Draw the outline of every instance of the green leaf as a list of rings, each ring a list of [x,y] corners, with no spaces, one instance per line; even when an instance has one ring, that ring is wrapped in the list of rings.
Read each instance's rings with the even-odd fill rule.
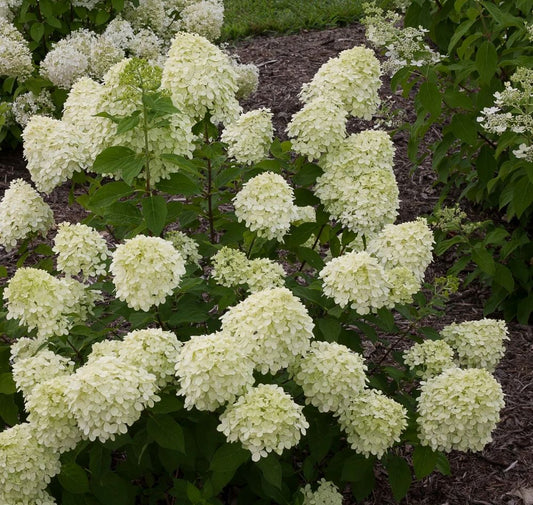
[[[164,197],[157,195],[153,195],[142,200],[142,213],[148,228],[154,235],[159,236],[161,233],[165,225],[167,214],[167,205]]]
[[[305,242],[310,238],[313,233],[317,228],[316,223],[303,223],[292,228],[289,234],[285,236],[285,242],[287,246],[292,248],[297,246]]]
[[[324,266],[324,261],[318,252],[310,248],[306,247],[301,247],[301,246],[297,248],[297,252],[298,258],[307,263],[312,267],[318,270],[322,269]]]
[[[102,505],[131,505],[135,500],[133,499],[135,491],[132,485],[127,481],[120,477],[116,474],[111,472],[106,472],[100,479],[91,481],[91,489],[93,493]]]
[[[260,459],[257,465],[261,471],[266,481],[270,484],[279,489],[281,489],[282,481],[282,468],[280,463],[278,459],[275,455],[271,454],[268,457]]]
[[[451,470],[449,462],[447,457],[445,453],[439,452],[438,455],[436,467],[439,472],[444,475],[449,475],[451,474]]]
[[[439,116],[441,112],[441,95],[438,87],[435,83],[426,81],[421,85],[417,96],[423,108],[428,112],[435,118]]]
[[[395,500],[399,501],[404,498],[411,484],[412,480],[411,472],[408,463],[402,458],[395,455],[390,455],[385,459],[384,464],[388,473],[388,478]]]
[[[142,221],[142,216],[140,211],[137,206],[129,202],[115,202],[108,207],[105,212],[104,215],[108,223],[117,226],[130,226],[134,227],[140,225]]]
[[[508,268],[503,265],[499,263],[495,263],[495,268],[494,281],[501,286],[510,293],[512,293],[514,289],[514,285],[515,285],[513,276],[511,272]]]
[[[169,194],[189,196],[201,194],[202,190],[198,182],[182,173],[172,173],[168,179],[162,179],[157,183],[157,187],[159,190]]]
[[[11,372],[0,373],[0,393],[8,395],[14,394],[16,391],[16,385],[13,379]]]
[[[147,426],[147,431],[151,438],[157,442],[157,444],[164,448],[175,450],[185,454],[185,441],[182,427],[170,416],[166,415],[159,415],[157,416],[152,416],[148,419]]]
[[[45,30],[44,24],[37,22],[36,22],[31,25],[30,30],[30,35],[33,40],[37,42],[39,42],[42,38],[44,34]]]
[[[111,15],[107,12],[103,10],[99,10],[96,15],[95,20],[95,25],[97,26],[105,24],[109,19]]]
[[[238,468],[250,458],[250,452],[242,448],[239,444],[232,443],[222,445],[214,454],[209,468],[212,472],[211,481],[213,488],[214,494],[218,494],[227,483],[230,482]]]
[[[126,183],[131,184],[133,180],[141,171],[144,165],[144,158],[139,156],[132,150],[123,146],[112,146],[101,152],[96,158],[93,165],[93,171],[100,174],[117,174],[122,175]]]
[[[124,6],[124,0],[112,0],[111,3],[112,7],[119,12],[123,10]]]
[[[89,491],[89,481],[85,471],[83,468],[74,462],[67,462],[62,465],[60,475],[59,473],[58,479],[62,487],[69,492],[75,494],[82,494]]]
[[[420,480],[427,476],[431,474],[435,468],[437,464],[438,458],[438,453],[432,450],[431,448],[423,446],[416,446],[413,452],[413,466],[415,473],[417,479]]]
[[[360,501],[367,497],[373,490],[375,485],[374,466],[374,458],[367,458],[361,455],[355,454],[357,455],[351,455],[344,463],[342,469],[342,480],[351,483],[352,493],[357,500]]]
[[[4,395],[0,394],[0,417],[9,425],[13,426],[19,422],[18,413],[18,408],[16,404],[12,395]]]
[[[120,120],[117,125],[116,134],[119,135],[127,132],[135,128],[139,123],[139,117],[140,111],[135,111],[134,113]]]
[[[468,114],[455,114],[453,117],[448,130],[450,130],[461,140],[465,142],[470,145],[474,145],[477,140],[478,123]]]
[[[302,167],[298,173],[293,177],[293,183],[297,185],[305,186],[309,186],[314,184],[319,176],[322,175],[323,171],[321,167],[315,164],[311,163],[305,163]]]
[[[327,316],[319,319],[318,322],[318,326],[322,335],[327,342],[336,342],[342,330],[342,326],[340,322],[334,317]]]
[[[498,56],[497,51],[493,43],[487,40],[481,44],[476,53],[475,65],[480,77],[480,84],[488,84],[496,72],[498,63]]]
[[[476,20],[474,19],[467,19],[460,24],[455,30],[450,40],[447,51],[448,54],[451,54],[452,51],[461,38],[465,35]]]
[[[102,209],[108,207],[115,202],[125,197],[132,195],[134,191],[129,185],[121,181],[113,182],[106,184],[93,193],[88,200],[88,205],[89,209]]]
[[[496,269],[494,260],[492,256],[482,244],[477,244],[472,250],[472,259],[479,267],[482,271],[492,276],[495,274]]]

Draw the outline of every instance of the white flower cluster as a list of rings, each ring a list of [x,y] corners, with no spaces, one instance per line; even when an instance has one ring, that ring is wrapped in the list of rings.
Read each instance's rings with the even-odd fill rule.
[[[31,76],[33,69],[32,57],[28,43],[22,35],[9,20],[0,15],[0,76],[17,78],[20,80],[24,80]]]
[[[0,432],[0,504],[22,504],[26,505],[43,503],[47,505],[55,503],[53,499],[45,493],[45,489],[53,476],[59,473],[61,466],[58,453],[48,449],[39,443],[33,432],[33,426],[28,423],[22,423]]]
[[[243,114],[235,121],[227,125],[221,135],[221,140],[228,144],[228,155],[236,159],[239,163],[248,164],[256,163],[264,159],[273,140],[272,114],[269,109],[261,108]]]
[[[396,442],[400,442],[400,436],[407,425],[407,412],[404,407],[392,399],[387,397],[377,390],[366,390],[354,398],[347,409],[341,413],[339,420],[340,425],[347,435],[347,440],[355,451],[368,457],[372,454],[380,457]]]
[[[257,66],[252,63],[246,64],[241,64],[234,55],[230,55],[230,59],[233,69],[236,74],[238,89],[235,96],[239,99],[245,99],[252,95],[257,90],[259,79],[259,70]]]
[[[335,484],[322,478],[319,482],[317,490],[313,492],[310,484],[307,484],[304,488],[300,490],[304,496],[304,500],[302,505],[342,505],[343,501],[343,496],[339,491]]]
[[[112,255],[112,262],[110,268],[116,289],[116,294],[119,299],[126,302],[131,309],[148,311],[152,306],[162,304],[178,285],[185,272],[185,262],[181,254],[175,249],[171,243],[161,238],[139,235],[117,246]]]
[[[501,320],[486,319],[475,321],[467,321],[459,324],[453,323],[442,329],[440,333],[445,342],[454,350],[458,358],[459,365],[470,368],[483,368],[491,372],[495,369],[500,360],[504,354],[504,341],[509,340],[507,327],[505,321]]]
[[[252,460],[256,462],[273,451],[280,455],[284,450],[296,445],[309,426],[302,412],[302,407],[295,403],[291,397],[279,386],[262,384],[256,387],[251,388],[233,404],[228,407],[220,417],[220,425],[216,428],[225,434],[228,442],[240,441],[245,449],[249,450],[252,455]]]
[[[235,287],[241,285],[247,284],[250,292],[252,293],[263,290],[283,286],[285,277],[285,273],[282,265],[267,258],[257,258],[252,260],[248,260],[243,252],[236,249],[226,247],[222,247],[212,259],[214,268],[212,272],[213,278],[220,284],[227,287]]]
[[[12,104],[12,109],[13,115],[16,121],[20,126],[25,127],[32,116],[36,115],[47,116],[51,116],[55,109],[50,92],[46,89],[42,89],[37,95],[31,91],[18,95],[14,100]]]
[[[321,160],[325,173],[318,178],[315,191],[329,214],[349,229],[361,235],[371,236],[381,230],[384,225],[392,223],[397,215],[399,204],[397,183],[392,169],[393,163],[394,147],[388,133],[381,131],[369,130],[352,135],[340,143]]]
[[[181,111],[196,120],[202,119],[208,111],[216,122],[227,123],[236,120],[241,112],[241,108],[236,98],[236,94],[238,90],[237,75],[229,57],[224,52],[204,38],[198,35],[179,32],[173,41],[163,68],[162,87],[170,92],[175,106]]]
[[[275,373],[293,363],[296,357],[305,353],[310,344],[314,324],[305,307],[288,289],[282,287],[260,291],[252,294],[221,316],[222,326],[222,331],[232,335],[246,351],[254,363],[254,367],[262,373]]]
[[[219,38],[221,34],[221,29],[224,19],[224,6],[222,1],[210,0],[204,0],[191,3],[184,7],[180,14],[181,21],[180,25],[180,29],[184,31],[200,35],[211,41]]]
[[[58,225],[58,231],[54,239],[53,251],[57,254],[57,266],[58,270],[68,275],[75,276],[80,274],[86,279],[89,277],[103,275],[106,273],[106,261],[110,254],[105,239],[94,229],[86,225],[78,223],[74,224],[67,222],[63,222]]]
[[[0,204],[0,243],[8,252],[16,247],[18,241],[26,238],[33,233],[39,233],[45,236],[48,231],[54,224],[54,217],[52,209],[48,206],[37,192],[27,183],[21,179],[16,179],[11,182],[9,187],[5,192]]]
[[[15,11],[21,7],[22,0],[0,0],[0,17],[7,19],[7,20],[12,21],[15,16]]]
[[[418,416],[419,437],[422,444],[440,451],[450,451],[454,449],[464,451],[480,451],[491,439],[491,434],[500,418],[499,413],[504,405],[503,393],[500,385],[487,370],[474,368],[463,370],[459,368],[448,368],[439,375],[421,383],[421,393],[418,399]]]
[[[443,340],[427,340],[421,343],[417,343],[407,350],[403,354],[405,364],[411,369],[416,370],[416,374],[424,379],[428,379],[442,373],[445,369],[450,368],[455,366],[453,349]]]
[[[268,171],[260,174],[249,180],[237,194],[233,200],[236,216],[239,222],[244,221],[248,229],[256,233],[260,237],[282,241],[283,237],[288,231],[295,217],[294,193],[292,189],[281,175]]]
[[[178,394],[185,396],[185,406],[188,410],[195,406],[198,410],[213,411],[227,403],[233,403],[237,397],[245,393],[254,383],[253,370],[253,363],[245,348],[232,335],[221,332],[208,335],[193,336],[189,341],[185,343],[178,357],[175,368],[179,383]]]
[[[67,278],[61,279],[53,276],[43,270],[27,267],[23,267],[18,269],[5,288],[3,296],[8,310],[6,319],[17,319],[30,330],[36,328],[38,337],[46,338],[55,335],[66,335],[71,327],[76,323],[81,322],[91,313],[95,302],[99,297],[98,292],[85,289],[85,286],[73,279]]]
[[[172,243],[172,244],[180,253],[187,263],[193,263],[199,266],[199,262],[202,258],[198,250],[200,245],[195,240],[181,231],[173,230],[165,234],[165,239]]]
[[[291,368],[291,374],[295,382],[301,386],[306,397],[306,402],[315,406],[322,412],[332,412],[337,415],[346,410],[353,398],[361,393],[365,387],[367,380],[365,373],[367,369],[363,357],[341,344],[316,341],[312,343],[306,355],[299,359]]]

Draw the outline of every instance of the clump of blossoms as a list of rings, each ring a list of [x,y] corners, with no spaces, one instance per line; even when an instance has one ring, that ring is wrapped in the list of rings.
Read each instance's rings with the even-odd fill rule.
[[[22,93],[15,98],[12,104],[12,110],[15,120],[20,126],[25,127],[33,115],[49,116],[53,115],[55,108],[50,91],[46,89],[42,89],[38,95],[32,92]]]
[[[8,252],[17,246],[18,241],[26,238],[32,234],[40,234],[44,237],[48,231],[54,224],[54,217],[52,209],[46,204],[40,195],[27,183],[22,179],[16,179],[11,182],[0,203],[0,243]]]
[[[236,159],[239,163],[248,164],[256,163],[264,159],[273,140],[272,114],[269,109],[261,108],[243,114],[234,122],[227,125],[224,130],[220,139],[228,144],[228,155]]]
[[[165,234],[165,239],[172,243],[172,244],[180,253],[187,263],[193,263],[199,266],[199,263],[202,258],[198,251],[200,245],[192,238],[180,231],[174,230]]]
[[[224,6],[222,2],[210,0],[208,1],[201,1],[192,3],[184,7],[180,14],[180,28],[184,31],[200,35],[211,41],[215,40],[221,36],[221,29],[224,19]]]
[[[421,383],[421,393],[417,401],[419,437],[421,443],[435,450],[444,451],[458,450],[465,451],[479,451],[492,440],[491,434],[500,418],[500,411],[504,405],[504,396],[500,385],[487,370],[473,368],[464,370],[459,368],[449,368],[439,375]]]
[[[103,275],[106,273],[106,261],[110,255],[105,239],[94,229],[86,225],[78,223],[74,224],[63,222],[58,225],[58,231],[54,239],[53,251],[57,254],[57,266],[58,270],[68,275],[75,276],[80,274],[86,279],[89,277]]]
[[[287,288],[282,287],[255,292],[221,316],[222,326],[222,331],[231,334],[253,360],[255,368],[262,373],[275,373],[291,364],[297,356],[302,355],[309,347],[314,324],[305,307]]]
[[[0,16],[0,76],[16,78],[20,80],[24,80],[30,77],[33,71],[33,65],[31,52],[28,43],[14,25],[5,18]]]
[[[505,351],[504,346],[504,341],[509,340],[507,327],[504,320],[485,319],[475,321],[467,321],[459,324],[453,323],[442,329],[440,333],[445,342],[451,346],[455,351],[457,355],[458,361],[461,366],[472,368],[483,368],[491,372],[493,371],[503,356]]]
[[[352,449],[358,453],[368,457],[372,454],[378,457],[382,456],[395,442],[399,442],[401,434],[407,426],[407,412],[404,407],[392,399],[387,397],[378,390],[367,390],[354,398],[347,409],[340,414],[339,421],[341,427],[345,432]]]
[[[253,293],[264,290],[283,286],[285,279],[285,272],[282,265],[267,258],[256,258],[248,262],[248,267],[245,273],[245,282],[248,286],[249,291]]]
[[[301,491],[304,497],[303,505],[342,505],[343,501],[343,497],[334,483],[327,481],[323,478],[319,481],[319,485],[316,491],[312,491],[311,485],[307,484]]]
[[[281,175],[266,171],[249,180],[237,194],[233,200],[236,216],[239,222],[244,221],[248,229],[257,233],[257,236],[281,241],[289,229],[294,217],[294,194],[292,189]]]
[[[238,89],[235,96],[239,99],[245,99],[252,95],[257,90],[259,78],[259,70],[257,66],[253,64],[243,64],[239,62],[235,55],[230,55],[230,61],[233,69],[236,75]]]
[[[421,343],[417,343],[403,353],[404,363],[411,369],[416,370],[416,374],[424,379],[428,379],[441,373],[448,368],[455,367],[453,349],[443,340],[428,340]]]
[[[45,489],[50,482],[52,477],[59,473],[61,466],[58,453],[43,446],[34,435],[33,426],[28,423],[22,423],[0,432],[0,503],[6,504],[19,503],[39,503],[35,501],[45,497]],[[51,497],[48,503],[54,503]]]
[[[253,370],[253,363],[245,348],[231,335],[222,332],[209,335],[194,336],[183,345],[176,362],[175,369],[179,384],[177,394],[185,396],[185,406],[188,410],[195,406],[198,410],[213,411],[227,403],[233,403],[237,397],[245,393],[254,383]]]
[[[291,374],[295,382],[301,386],[306,397],[306,402],[312,404],[322,412],[332,412],[337,414],[346,410],[353,398],[361,393],[365,387],[367,380],[366,373],[367,367],[362,356],[352,351],[345,346],[336,343],[320,342],[313,342],[306,354],[291,367]]]
[[[148,311],[152,306],[162,304],[165,299],[178,286],[185,271],[185,262],[181,254],[175,249],[171,243],[161,238],[139,235],[119,245],[113,253],[110,269],[116,289],[116,294],[119,299],[126,302],[131,309]]]
[[[229,442],[240,441],[244,448],[251,452],[252,460],[256,462],[265,457],[271,452],[275,452],[281,455],[284,449],[288,449],[296,445],[309,426],[303,414],[302,407],[295,403],[291,397],[279,386],[262,384],[256,387],[251,388],[233,404],[227,407],[220,417],[220,423],[217,429],[223,433]]]
[[[45,338],[55,335],[66,335],[74,324],[83,321],[92,311],[94,303],[98,297],[98,293],[86,290],[84,286],[73,279],[59,279],[42,270],[28,267],[23,267],[18,269],[5,288],[3,296],[8,310],[6,319],[17,319],[30,330],[36,329],[39,337]]]
[[[82,433],[84,438],[93,441],[98,439],[102,442],[115,439],[115,435],[126,433],[129,426],[139,419],[143,410],[147,407],[151,407],[159,398],[156,393],[158,388],[156,377],[143,368],[133,364],[126,359],[113,356],[103,356],[77,369],[68,382],[65,394],[69,410],[76,420],[78,426]]]

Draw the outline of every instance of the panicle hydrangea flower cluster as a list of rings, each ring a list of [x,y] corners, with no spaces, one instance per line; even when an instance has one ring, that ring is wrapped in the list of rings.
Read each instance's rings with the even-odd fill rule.
[[[194,336],[184,344],[176,362],[175,369],[179,384],[177,395],[185,395],[185,406],[188,410],[194,407],[200,410],[214,411],[219,407],[227,403],[233,403],[237,397],[245,393],[254,383],[253,370],[253,363],[246,351],[234,337],[223,332],[206,335]]]
[[[46,89],[42,89],[38,94],[31,92],[22,93],[15,98],[12,104],[12,110],[15,120],[20,126],[25,127],[33,115],[49,116],[53,115],[55,108],[50,91]]]
[[[281,175],[268,171],[260,174],[249,180],[237,194],[233,200],[236,216],[239,222],[244,221],[248,229],[256,233],[260,237],[282,241],[283,237],[288,231],[295,216],[294,205],[294,194],[292,189]]]
[[[187,263],[193,263],[198,265],[202,257],[199,252],[199,244],[192,238],[180,231],[174,230],[167,233],[166,232],[165,239],[172,243],[175,249],[177,249]]]
[[[231,123],[226,126],[221,136],[221,140],[228,144],[228,155],[236,159],[239,163],[248,164],[256,163],[264,159],[273,140],[272,114],[270,109],[261,108],[241,115],[236,121]]]
[[[7,19],[0,16],[0,76],[13,77],[23,81],[32,75],[33,69],[32,57],[28,43],[12,23]]]
[[[57,254],[57,266],[58,270],[68,275],[75,276],[80,274],[86,279],[89,277],[103,275],[106,273],[106,261],[110,254],[105,240],[98,231],[86,225],[78,223],[74,224],[67,222],[63,222],[58,225],[58,231],[54,239],[53,251]]]
[[[305,307],[287,288],[282,287],[257,292],[252,294],[221,316],[222,326],[222,331],[233,336],[252,359],[256,369],[263,373],[274,373],[290,365],[296,357],[305,353],[310,344],[314,324]]]
[[[473,368],[464,370],[459,368],[448,368],[439,375],[421,383],[421,393],[417,400],[418,404],[418,425],[420,442],[424,445],[440,451],[450,451],[454,449],[464,451],[480,451],[492,439],[491,434],[500,418],[500,411],[504,405],[504,396],[500,385],[487,370]]]
[[[336,148],[322,158],[321,162],[325,173],[319,177],[315,189],[315,194],[319,197],[327,212],[349,229],[359,234],[370,236],[380,231],[384,225],[392,223],[396,218],[399,206],[399,192],[392,168],[393,164],[394,147],[388,133],[381,131],[369,130],[352,135],[338,144]]]
[[[322,478],[319,482],[317,490],[313,492],[310,484],[307,484],[301,491],[304,497],[303,505],[342,505],[343,501],[343,496],[339,491],[335,484]]]
[[[24,149],[23,153],[33,182],[38,190],[48,194],[56,187],[70,179],[74,173],[80,169],[80,157],[79,148],[80,140],[79,133],[64,122],[45,116],[33,115],[22,133]]]
[[[404,352],[403,356],[405,364],[411,369],[416,371],[416,374],[424,379],[428,379],[441,373],[448,368],[455,367],[453,349],[443,340],[428,340],[421,343],[416,343],[409,349]]]
[[[220,284],[227,287],[235,287],[246,284],[251,293],[267,289],[284,286],[285,272],[282,265],[267,258],[259,258],[251,260],[247,259],[245,254],[239,250],[227,247],[222,247],[212,259],[214,268],[212,272],[213,278]]]
[[[476,321],[467,321],[459,324],[453,323],[442,329],[440,333],[445,342],[453,348],[457,356],[459,365],[471,368],[483,368],[491,372],[495,369],[500,360],[503,356],[505,351],[504,346],[504,341],[509,340],[507,327],[504,320],[484,319]]]
[[[307,354],[294,363],[290,371],[295,382],[301,386],[306,397],[306,403],[312,404],[322,412],[332,412],[338,415],[349,407],[351,400],[362,392],[365,387],[367,380],[366,373],[367,367],[364,363],[363,357],[341,344],[313,341]]]
[[[221,29],[224,19],[224,3],[210,0],[208,1],[200,1],[186,5],[180,13],[180,29],[190,33],[195,33],[211,41],[218,39],[221,34]]]
[[[239,99],[245,99],[249,97],[257,90],[259,79],[259,70],[257,66],[251,63],[247,64],[243,64],[238,61],[234,55],[230,55],[230,61],[233,69],[236,75],[238,89],[235,96]]]
[[[52,477],[60,472],[61,464],[59,460],[59,453],[49,449],[40,444],[34,434],[32,425],[28,423],[22,423],[0,432],[0,503],[4,504],[21,503],[28,505],[35,504],[40,500],[44,503],[55,503],[51,497],[47,502],[45,490]]]
[[[44,236],[54,224],[54,217],[52,209],[48,206],[37,192],[27,183],[22,179],[16,179],[11,182],[9,187],[5,192],[0,204],[0,243],[8,252],[17,246],[18,241],[26,238],[33,233],[39,233]]]
[[[170,92],[174,105],[181,111],[196,120],[201,120],[208,111],[215,121],[225,123],[233,121],[239,116],[241,109],[235,95],[238,90],[237,77],[230,59],[224,52],[204,38],[198,35],[179,32],[173,41],[163,68],[162,87]]]
[[[340,425],[347,435],[347,441],[351,444],[351,448],[358,453],[368,457],[372,454],[378,457],[382,456],[395,442],[399,442],[401,434],[407,426],[407,412],[404,407],[392,399],[387,397],[378,390],[366,390],[354,398],[347,409],[341,413],[339,420]]]
[[[252,460],[256,462],[265,457],[271,452],[282,453],[284,449],[288,449],[296,445],[309,426],[302,412],[303,408],[294,402],[292,398],[279,386],[262,384],[256,387],[251,388],[233,404],[228,407],[220,416],[220,423],[216,430],[223,432],[229,442],[240,441],[244,448],[251,452]]]
[[[12,21],[15,16],[15,11],[21,8],[22,0],[0,0],[0,17],[7,19],[8,21]]]
[[[78,322],[82,322],[91,313],[95,302],[99,296],[98,292],[88,290],[80,283],[73,279],[66,278],[62,279],[53,276],[43,270],[27,267],[23,267],[18,269],[4,290],[4,298],[8,311],[6,319],[17,319],[30,330],[36,328],[38,337],[46,338],[55,335],[66,335],[71,327]]]
[[[165,299],[178,286],[185,271],[185,262],[181,254],[175,249],[171,243],[161,238],[139,235],[117,246],[112,255],[112,262],[110,268],[116,289],[116,294],[119,299],[126,302],[131,309],[148,311],[152,306],[162,304]]]
[[[147,407],[151,407],[159,398],[156,393],[157,389],[157,381],[155,376],[143,368],[131,363],[128,359],[112,356],[102,356],[77,369],[68,382],[65,394],[70,411],[75,418],[84,438],[93,441],[97,439],[103,442],[109,439],[113,440],[116,434],[125,434],[129,426],[139,419],[143,410]]]

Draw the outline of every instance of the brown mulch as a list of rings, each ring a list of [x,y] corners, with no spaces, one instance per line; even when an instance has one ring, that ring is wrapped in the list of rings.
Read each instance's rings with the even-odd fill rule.
[[[512,505],[533,504],[533,497],[520,497],[520,491],[533,493],[533,371],[531,366],[533,354],[533,328],[511,323],[507,352],[495,374],[506,393],[506,406],[502,413],[502,419],[494,434],[494,440],[480,453],[451,453],[450,458],[452,476],[443,476],[437,473],[415,483],[402,503],[414,505]],[[341,51],[364,43],[363,29],[357,24],[346,27],[279,37],[260,37],[240,42],[229,49],[239,55],[243,63],[253,62],[260,67],[260,88],[244,105],[246,109],[269,107],[275,115],[274,123],[278,134],[283,137],[285,128],[291,117],[301,106],[297,96],[302,83],[309,81],[322,64]],[[430,212],[439,197],[438,188],[433,187],[436,179],[429,162],[414,170],[406,155],[407,137],[406,132],[398,132],[394,138],[396,149],[395,170],[402,199],[399,220],[406,221]],[[438,329],[448,323],[483,318],[482,307],[487,294],[482,288],[470,287],[454,296],[448,306],[446,316],[437,323]],[[0,190],[5,189],[12,178],[19,177],[29,178],[19,151],[12,153],[0,152]],[[52,205],[58,222],[64,220],[79,221],[82,215],[81,210],[64,205],[69,191],[62,188],[55,191],[48,200]],[[385,505],[394,503],[384,473],[378,471],[376,489],[365,505]],[[412,117],[412,104],[391,92],[386,80],[382,90],[383,97],[392,96],[395,103]],[[447,268],[437,262],[432,266],[430,275],[442,275]],[[436,130],[429,135],[439,135]],[[365,125],[357,123],[358,128]]]

